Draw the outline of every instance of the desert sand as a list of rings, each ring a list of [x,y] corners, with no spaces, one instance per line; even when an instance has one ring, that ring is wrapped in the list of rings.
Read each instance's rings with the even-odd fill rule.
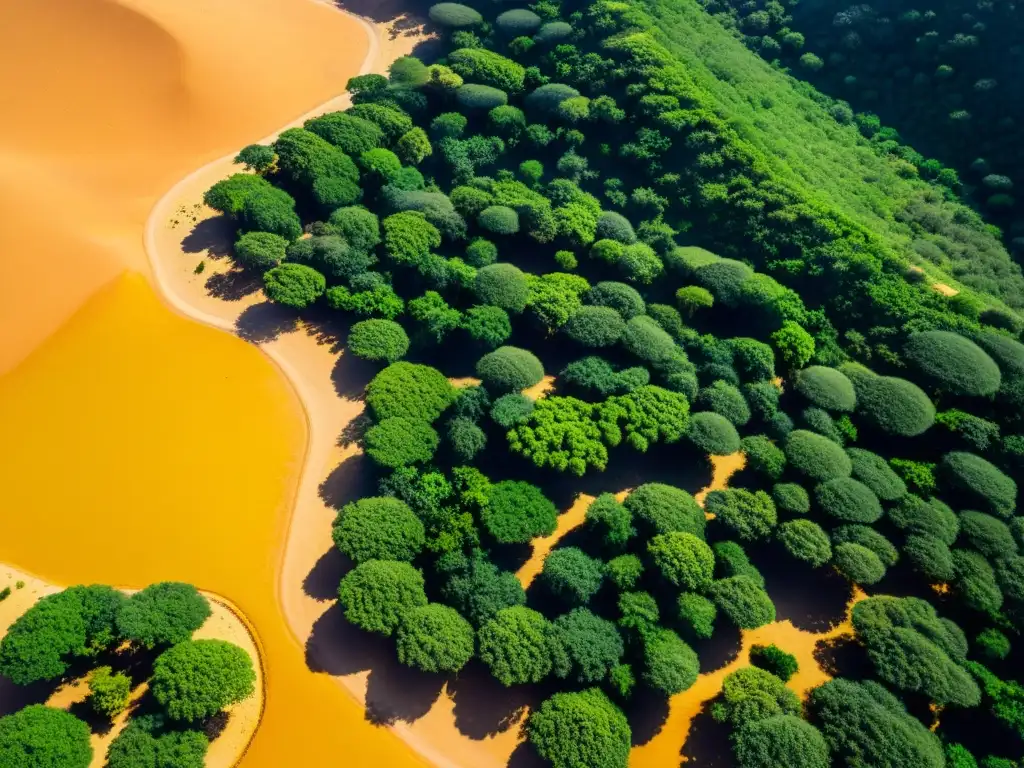
[[[257,348],[168,311],[147,280],[149,269],[141,235],[149,210],[174,181],[205,162],[257,139],[341,91],[368,51],[368,39],[354,19],[310,0],[221,0],[215,3],[132,0],[43,0],[0,4],[5,39],[0,62],[17,75],[0,82],[0,93],[7,108],[0,132],[0,241],[8,266],[0,356],[1,478],[9,493],[0,560],[43,575],[52,582],[139,585],[166,579],[184,580],[231,599],[256,626],[267,664],[268,711],[243,765],[326,764],[342,753],[358,764],[417,765],[421,761],[395,736],[366,722],[361,707],[323,675],[310,674],[301,641],[289,631],[276,595],[278,568],[305,446],[304,416],[294,392]]]
[[[211,744],[205,764],[210,768],[225,768],[238,764],[251,742],[264,710],[266,689],[262,653],[254,632],[239,610],[223,597],[204,592],[211,605],[212,615],[194,635],[195,639],[218,639],[233,643],[244,649],[252,658],[257,675],[255,695],[226,709],[228,716],[225,728]],[[0,566],[0,590],[9,586],[12,590],[10,597],[0,602],[0,640],[5,635],[10,625],[41,598],[63,589],[36,576],[8,566]],[[85,702],[88,696],[88,676],[66,682],[54,690],[45,701],[46,705],[66,709]],[[92,768],[103,768],[108,747],[129,723],[130,708],[114,719],[112,727],[102,733],[94,732],[91,737],[93,752]],[[138,700],[147,690],[146,682],[132,690],[132,701]],[[14,687],[4,682],[0,690],[14,691]]]

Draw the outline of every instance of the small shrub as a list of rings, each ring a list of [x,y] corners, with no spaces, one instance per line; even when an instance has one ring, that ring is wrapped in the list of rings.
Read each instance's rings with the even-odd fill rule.
[[[971,341],[955,333],[944,331],[927,331],[911,335],[903,349],[904,356],[914,365],[938,388],[953,394],[977,396],[990,395],[998,389],[1001,381],[1000,369],[983,349]]]
[[[973,454],[961,452],[952,452],[945,455],[940,466],[942,478],[947,486],[971,498],[984,504],[986,508],[1003,517],[1008,517],[1012,515],[1016,505],[1017,489],[1016,483],[988,461]]]
[[[733,424],[723,416],[712,412],[699,412],[691,415],[689,427],[686,436],[698,449],[711,455],[730,455],[740,449],[740,438]]]
[[[779,526],[777,537],[790,555],[815,567],[823,565],[832,558],[832,548],[828,536],[820,526],[809,520],[798,519],[783,523]]]
[[[699,639],[706,639],[712,637],[714,626],[714,622],[717,616],[717,609],[712,601],[699,594],[684,592],[678,597],[678,617],[685,632]]]
[[[877,583],[884,577],[886,570],[885,566],[875,553],[860,544],[850,542],[837,545],[833,549],[833,561],[839,572],[854,582],[861,585],[869,585]]]
[[[883,511],[878,499],[866,485],[848,477],[838,477],[819,484],[814,490],[816,503],[826,513],[837,520],[856,523],[873,523],[882,516]]]
[[[537,536],[547,536],[554,532],[557,521],[557,508],[535,485],[520,481],[503,481],[491,485],[487,493],[487,502],[481,514],[481,521],[490,534],[499,542],[504,544],[527,543]]]
[[[703,539],[705,524],[705,516],[703,511],[691,495],[682,489],[659,483],[648,483],[639,486],[628,495],[623,503],[627,510],[633,515],[634,523],[645,537],[677,531],[691,533]]]
[[[892,469],[883,458],[869,451],[856,448],[849,448],[847,454],[851,460],[852,470],[852,476],[864,484],[881,500],[891,502],[902,498],[907,492],[906,484]]]
[[[527,350],[509,346],[503,346],[484,356],[477,362],[476,371],[489,391],[498,394],[518,391],[532,386],[540,382],[544,375],[543,366],[537,357]]]
[[[774,644],[766,645],[755,644],[751,647],[750,660],[753,665],[774,675],[784,682],[788,681],[798,670],[799,666],[796,656],[789,654]]]
[[[750,410],[745,399],[737,387],[724,381],[716,381],[701,390],[696,401],[696,405],[723,416],[736,426],[742,426],[749,422],[751,415]]]
[[[713,582],[709,591],[709,595],[719,609],[723,613],[740,629],[754,629],[774,621],[776,616],[775,607],[767,593],[750,576],[734,576]]]
[[[882,431],[899,436],[912,437],[922,434],[935,422],[935,407],[924,391],[912,383],[899,378],[872,375],[857,378],[854,382],[857,394],[857,409],[866,421]]]
[[[785,453],[764,435],[757,435],[741,439],[741,450],[746,457],[748,467],[753,470],[773,480],[780,478],[786,466]]]
[[[796,390],[814,405],[827,410],[852,412],[856,404],[856,394],[853,384],[843,373],[838,370],[821,366],[812,366],[798,372],[795,384]]]
[[[410,342],[405,330],[396,322],[384,319],[368,319],[354,324],[350,329],[347,344],[348,349],[357,357],[371,361],[392,363],[404,357],[408,351]]]
[[[807,514],[810,510],[810,499],[806,490],[801,486],[795,483],[778,483],[773,487],[772,495],[778,509],[793,514]]]
[[[392,469],[417,463],[426,463],[432,459],[439,445],[439,438],[437,433],[429,423],[416,419],[401,417],[390,417],[382,420],[367,431],[364,437],[364,444],[367,455],[380,466]]]

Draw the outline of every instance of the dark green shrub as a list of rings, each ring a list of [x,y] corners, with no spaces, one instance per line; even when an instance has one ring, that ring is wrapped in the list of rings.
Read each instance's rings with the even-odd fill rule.
[[[695,405],[719,414],[723,416],[736,426],[745,425],[750,419],[750,410],[743,396],[737,387],[724,381],[716,381],[700,391]]]
[[[172,645],[191,638],[193,632],[199,629],[212,614],[208,601],[193,585],[175,582],[164,582],[151,585],[129,597],[119,610],[116,617],[117,630],[120,638],[132,641],[150,649],[157,646]]]
[[[710,638],[713,634],[714,622],[717,616],[717,608],[709,599],[699,594],[684,592],[678,597],[678,617],[683,629],[687,634],[697,638],[704,639]]]
[[[625,506],[616,500],[612,494],[605,493],[598,496],[587,508],[585,519],[586,523],[609,549],[621,551],[635,532],[632,525],[632,516]]]
[[[1009,655],[1011,648],[1010,641],[1005,634],[994,628],[989,628],[979,633],[975,641],[975,646],[978,652],[984,657],[990,660],[1003,660]]]
[[[568,23],[561,21],[545,22],[534,36],[534,41],[541,44],[551,44],[565,39],[571,35],[573,30],[572,26]]]
[[[790,768],[827,768],[831,765],[828,744],[820,731],[809,723],[794,715],[777,715],[763,719],[747,722],[734,733],[733,748],[738,768],[773,768],[784,765]]]
[[[114,621],[126,599],[122,593],[107,586],[96,585],[71,587],[53,595],[45,596],[12,623],[0,643],[0,674],[19,686],[62,677],[68,669],[70,660],[76,657],[90,657],[112,646],[118,637]]]
[[[574,341],[584,346],[591,347],[606,347],[617,343],[622,337],[626,328],[625,322],[620,314],[614,308],[603,306],[584,306],[577,310],[563,327],[563,331]]]
[[[955,589],[967,605],[981,612],[990,614],[999,610],[1003,602],[1003,595],[999,587],[993,568],[983,556],[970,550],[953,549],[954,583]]]
[[[645,634],[643,639],[644,655],[643,681],[659,693],[669,696],[685,691],[696,682],[699,671],[699,660],[696,653],[676,633],[664,628],[658,628]]]
[[[702,592],[707,589],[713,578],[715,560],[711,548],[700,538],[690,533],[675,531],[657,535],[648,541],[647,550],[655,566],[670,585],[691,591]]]
[[[900,701],[875,681],[857,682],[840,678],[828,682],[810,692],[809,708],[831,748],[833,760],[842,765],[870,765],[879,768],[905,768],[910,765],[925,768],[946,768],[940,740],[917,719],[908,714]]]
[[[33,704],[0,719],[0,766],[7,768],[88,768],[92,761],[93,751],[90,741],[90,729],[82,720],[62,710],[37,704]]]
[[[413,464],[430,462],[439,446],[439,436],[429,423],[417,419],[402,417],[390,417],[382,420],[366,431],[364,438],[364,445],[367,455],[379,466],[392,469]]]
[[[466,248],[466,259],[469,264],[478,268],[482,268],[491,265],[497,260],[498,250],[494,243],[482,237],[477,237],[472,240]]]
[[[596,283],[585,296],[587,302],[592,305],[612,308],[623,318],[627,320],[645,313],[646,304],[636,289],[623,283],[608,281]]]
[[[491,485],[487,492],[487,502],[481,514],[481,521],[490,534],[498,541],[505,544],[526,543],[539,536],[548,536],[554,532],[557,522],[557,508],[535,485],[520,481],[503,481]]]
[[[960,513],[959,518],[961,537],[961,543],[967,543],[991,561],[1017,554],[1017,546],[1010,529],[1003,521],[984,513],[973,511],[965,511]]]
[[[153,766],[167,766],[173,768],[204,768],[209,741],[205,733],[197,730],[173,730],[167,728],[166,718],[159,714],[145,715],[133,714],[126,727],[111,744],[107,754],[107,768],[149,768]]]
[[[650,380],[650,375],[645,367],[633,367],[618,371],[605,359],[595,356],[589,356],[568,364],[559,375],[559,381],[569,387],[582,390],[587,394],[606,398],[611,395],[624,395],[646,386]]]
[[[528,388],[540,382],[544,375],[543,366],[537,357],[527,350],[509,346],[503,346],[485,355],[477,362],[476,371],[489,391],[498,394],[513,392]]]
[[[233,254],[234,261],[244,267],[259,270],[277,266],[286,258],[287,240],[279,235],[268,232],[260,232],[254,231],[245,233],[234,243]]]
[[[709,590],[709,595],[720,612],[724,614],[740,629],[754,629],[774,621],[776,617],[775,607],[768,595],[751,576],[740,575],[723,579],[713,582]]]
[[[789,654],[774,644],[766,645],[755,644],[750,648],[750,663],[774,675],[785,683],[798,671],[799,667],[796,656]]]
[[[742,286],[754,274],[752,269],[744,263],[730,259],[721,258],[697,267],[694,271],[694,277],[699,284],[711,292],[717,300],[731,307],[736,306],[740,299]]]
[[[835,443],[820,435],[804,430],[793,430],[786,439],[784,449],[788,462],[793,468],[814,479],[821,481],[848,477],[852,470],[851,461],[842,448]]]
[[[366,389],[366,400],[374,417],[378,420],[394,417],[405,417],[430,422],[435,421],[456,398],[457,392],[444,375],[432,367],[405,362],[397,362],[386,367],[371,380]]]
[[[795,389],[816,406],[828,410],[852,412],[856,405],[856,394],[853,384],[843,373],[838,370],[821,366],[812,366],[798,372],[795,381]]]
[[[284,191],[274,187],[268,187],[252,194],[245,199],[241,210],[237,217],[241,231],[260,231],[279,235],[290,241],[298,238],[302,233],[302,224],[295,210],[295,200]],[[358,197],[358,188],[351,182],[345,179],[347,185],[346,190]]]
[[[641,638],[656,627],[659,621],[660,613],[658,605],[654,598],[647,592],[623,592],[618,599],[618,606],[620,617],[617,623],[623,630],[634,631]]]
[[[326,279],[322,274],[311,268],[300,264],[286,263],[271,269],[263,274],[264,291],[270,301],[295,309],[303,309],[314,303],[326,291]]]
[[[828,536],[820,526],[809,520],[798,519],[783,523],[778,527],[777,537],[790,555],[815,567],[823,565],[832,558],[832,548]]]
[[[953,394],[980,396],[993,394],[999,387],[1001,379],[999,367],[983,349],[971,341],[955,333],[935,330],[912,334],[904,346],[903,355],[914,365],[938,388]]]
[[[652,319],[646,316],[637,316],[628,320],[622,338],[622,343],[626,350],[640,359],[657,366],[673,357],[679,349],[670,335],[666,332]]]
[[[349,156],[357,157],[363,153],[380,146],[384,139],[383,131],[375,124],[367,120],[340,111],[321,115],[306,121],[303,128],[321,137],[340,149]]]
[[[479,269],[476,276],[474,290],[481,303],[497,306],[511,313],[521,313],[527,306],[529,295],[528,283],[525,274],[511,263],[495,263]]]
[[[497,398],[491,410],[491,418],[500,426],[506,429],[510,429],[515,426],[526,422],[535,408],[535,402],[530,398],[518,393],[513,393]]]
[[[485,448],[487,440],[486,434],[473,420],[463,417],[456,417],[448,424],[448,439],[454,453],[460,462],[470,463],[476,455]]]
[[[873,523],[882,516],[883,511],[878,499],[865,484],[848,477],[839,477],[819,484],[814,490],[816,503],[824,512],[841,521],[860,523]]]
[[[1012,515],[1016,505],[1017,486],[1013,480],[1005,475],[994,465],[982,458],[973,454],[961,452],[950,452],[944,456],[940,466],[941,476],[947,486],[983,503],[986,508],[1003,517],[1008,517]]]
[[[956,541],[959,531],[959,522],[957,516],[944,504],[937,499],[932,499],[927,502],[915,495],[908,494],[894,507],[888,511],[888,517],[893,524],[908,534],[925,535],[935,537],[948,546]]]
[[[472,338],[487,347],[493,349],[504,343],[511,334],[512,330],[508,313],[501,308],[487,305],[478,305],[467,310],[463,317],[462,328],[466,330]]]
[[[644,537],[676,531],[691,533],[703,539],[705,524],[705,516],[703,511],[691,495],[682,489],[659,483],[647,483],[639,486],[628,495],[623,503],[626,508],[633,516],[634,523]]]
[[[392,363],[405,356],[409,348],[409,338],[402,326],[392,320],[382,319],[367,319],[354,324],[350,329],[347,341],[347,348],[357,357],[371,361]]]
[[[906,486],[902,479],[894,472],[883,458],[869,451],[856,448],[848,448],[847,453],[851,461],[853,477],[863,483],[880,499],[884,501],[895,501],[903,497],[907,491]]]
[[[505,686],[538,683],[550,674],[553,666],[553,658],[558,649],[553,626],[542,614],[524,606],[516,606],[499,610],[494,618],[483,625],[479,632],[479,644],[480,656],[495,678]]]
[[[568,658],[568,668],[559,670],[559,676],[570,677],[581,684],[594,683],[603,680],[614,666],[618,664],[624,652],[623,641],[614,623],[599,617],[586,608],[577,608],[558,617],[554,623],[558,637]]]
[[[712,709],[712,716],[720,722],[727,722],[737,729],[748,723],[760,721],[780,715],[799,715],[801,708],[800,700],[794,692],[787,688],[782,680],[774,675],[755,666],[740,668],[726,676],[723,682],[721,698]]]
[[[548,83],[537,88],[525,97],[525,104],[528,109],[538,112],[550,114],[556,112],[562,102],[580,95],[577,90],[567,85],[559,83]]]
[[[722,541],[714,544],[712,548],[716,558],[716,575],[722,578],[726,578],[734,576],[746,576],[753,580],[759,587],[764,588],[765,582],[760,572],[750,561],[741,545],[733,541]]]
[[[522,586],[514,573],[501,570],[478,551],[469,560],[468,568],[452,574],[442,591],[445,602],[453,606],[476,627],[481,627],[503,609],[526,604],[526,596]]]
[[[490,86],[478,84],[465,84],[456,90],[456,99],[461,107],[465,110],[482,111],[488,111],[497,107],[507,105],[508,97],[504,91]]]
[[[587,555],[581,550],[575,547],[557,548],[549,553],[544,562],[541,578],[547,589],[572,607],[587,604],[600,587],[604,576],[602,562]]]
[[[625,716],[599,689],[593,688],[580,692],[556,693],[531,714],[527,727],[528,738],[540,756],[554,768],[578,768],[583,765],[592,768],[626,768],[631,744],[631,730]]]
[[[204,193],[203,200],[206,205],[227,216],[236,218],[241,215],[246,204],[250,198],[260,194],[274,194],[275,188],[262,176],[250,174],[237,173],[219,181]],[[285,193],[281,193],[291,200],[290,208],[294,216],[294,200]],[[299,223],[299,232],[301,235],[301,223]]]
[[[749,468],[771,479],[778,479],[786,467],[786,460],[783,451],[764,435],[758,435],[741,439],[741,450],[744,454]]]
[[[733,352],[735,365],[744,379],[757,381],[772,380],[775,376],[775,363],[774,352],[770,346],[751,338],[741,337],[730,339],[728,343]]]
[[[980,334],[977,339],[977,343],[993,358],[1000,368],[1004,379],[1024,376],[1024,344],[1006,336],[990,332]]]
[[[903,553],[914,569],[920,573],[930,583],[946,583],[954,579],[954,566],[952,552],[947,544],[935,536],[922,534],[912,534],[907,536],[903,546]]]
[[[400,109],[391,107],[381,104],[369,104],[357,104],[346,111],[348,114],[368,120],[374,123],[384,131],[387,143],[396,141],[413,127],[412,119]]]
[[[617,556],[605,564],[605,575],[620,591],[629,590],[636,586],[644,570],[643,564],[639,557],[635,555],[628,554]]]
[[[805,428],[827,438],[838,445],[844,445],[845,437],[838,427],[836,423],[828,412],[819,408],[810,407],[803,410],[800,415],[800,421]]]
[[[793,483],[779,483],[773,486],[772,495],[778,509],[793,514],[807,514],[810,510],[810,499],[806,490],[800,485]]]
[[[478,224],[485,230],[499,235],[508,236],[516,234],[519,230],[519,217],[515,210],[504,206],[490,206],[479,213]]]
[[[635,243],[637,238],[631,223],[625,216],[613,211],[603,211],[598,219],[595,239],[611,239],[627,245]]]
[[[241,648],[223,640],[206,639],[182,641],[161,654],[154,663],[150,690],[171,719],[192,722],[213,716],[229,705],[246,699],[254,693],[256,677],[251,657]]]
[[[869,585],[877,583],[884,577],[886,570],[885,565],[874,552],[859,544],[849,542],[837,545],[833,549],[833,561],[838,571],[855,583],[862,585]]]
[[[712,412],[699,412],[691,415],[689,427],[686,436],[698,449],[711,455],[729,455],[740,449],[740,440],[735,428],[731,422],[723,416]]]
[[[496,27],[505,35],[510,38],[514,38],[522,36],[530,36],[540,28],[542,20],[537,14],[525,9],[513,9],[499,14],[495,21]]]
[[[465,28],[475,26],[483,22],[483,17],[474,9],[458,3],[444,2],[433,5],[429,10],[429,18],[434,23],[447,28]]]
[[[769,495],[763,491],[752,492],[743,488],[728,488],[723,490],[714,490],[708,493],[705,499],[705,510],[714,515],[716,522],[720,522],[732,530],[741,541],[753,541],[768,538],[777,523],[777,513],[774,503]]]
[[[1018,555],[1013,555],[999,559],[996,563],[996,575],[1001,590],[1006,598],[1016,603],[1024,603],[1024,556]]]
[[[474,628],[454,609],[443,604],[433,603],[427,605],[408,609],[400,617],[396,635],[397,656],[401,663],[425,672],[438,673],[458,672],[474,654]]]
[[[345,505],[339,513],[333,524],[333,539],[339,550],[357,564],[372,560],[412,561],[419,553],[425,544],[425,530],[423,524],[406,503],[398,499],[390,497],[367,497]]]
[[[882,431],[899,436],[911,437],[923,434],[935,421],[935,407],[924,391],[912,383],[903,379],[870,374],[854,381],[857,394],[857,410],[865,420]]]
[[[351,248],[364,253],[372,251],[381,241],[380,228],[380,223],[376,214],[362,207],[353,206],[340,208],[334,211],[329,218],[329,226],[340,235]]]
[[[896,547],[883,535],[869,526],[865,525],[854,524],[837,527],[832,532],[832,544],[838,544],[850,542],[860,544],[875,553],[886,567],[891,567],[897,563],[899,558],[899,553]]]

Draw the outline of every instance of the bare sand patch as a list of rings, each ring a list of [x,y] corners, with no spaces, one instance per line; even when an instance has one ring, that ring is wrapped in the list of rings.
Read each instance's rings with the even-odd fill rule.
[[[226,709],[226,725],[218,737],[212,741],[206,759],[207,768],[227,768],[238,764],[252,740],[264,710],[266,692],[263,654],[251,625],[238,608],[221,596],[203,592],[210,603],[212,614],[194,636],[198,639],[219,639],[238,645],[252,657],[257,678],[254,695]],[[12,590],[10,597],[0,602],[0,640],[4,637],[11,624],[40,599],[64,589],[33,575],[0,563],[0,591],[9,585]],[[49,706],[70,709],[85,702],[88,696],[88,675],[61,683],[44,702]],[[115,718],[110,728],[102,732],[92,732],[91,739],[93,754],[91,768],[103,768],[108,748],[128,724],[131,712],[130,708]],[[142,683],[132,690],[132,702],[137,701],[147,691],[147,683]],[[0,690],[10,693],[19,692],[17,688],[3,680],[0,684]]]
[[[933,290],[947,297],[957,296],[960,292],[960,291],[948,285],[941,283],[934,283],[932,286]]]

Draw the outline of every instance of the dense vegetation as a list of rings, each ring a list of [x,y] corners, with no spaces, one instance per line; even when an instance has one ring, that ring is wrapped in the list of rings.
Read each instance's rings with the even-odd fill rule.
[[[393,644],[400,663],[427,673],[455,674],[477,658],[501,686],[538,685],[546,698],[524,725],[534,750],[554,766],[625,766],[631,741],[630,702],[687,691],[701,672],[701,641],[774,622],[777,611],[759,567],[782,565],[812,585],[826,567],[871,592],[853,615],[860,669],[870,679],[837,679],[812,691],[805,708],[785,682],[797,669],[786,648],[764,647],[727,679],[712,714],[728,729],[738,765],[943,766],[945,748],[997,757],[1021,752],[1020,686],[1013,678],[1024,614],[1024,563],[1015,477],[1024,465],[1024,346],[1019,341],[1024,281],[995,236],[945,189],[912,173],[830,112],[830,102],[758,59],[693,0],[541,0],[526,8],[483,2],[437,4],[429,12],[441,35],[438,59],[403,57],[382,74],[351,79],[352,105],[238,155],[249,171],[215,184],[205,199],[238,227],[238,268],[264,275],[269,300],[299,310],[317,303],[351,325],[347,351],[379,366],[366,389],[367,423],[361,439],[379,484],[376,492],[338,509],[333,540],[351,564],[338,589],[339,605],[348,622]],[[565,481],[660,462],[706,469],[709,456],[743,452],[748,469],[698,505],[686,480],[637,482],[622,501],[605,492],[590,504],[583,527],[552,549],[528,589],[514,574],[529,541],[555,532]],[[936,291],[910,266],[920,262],[935,280],[950,270],[968,288],[954,300]],[[943,708],[939,728],[932,733],[929,705]],[[961,727],[972,717],[999,735]]]
[[[212,615],[208,600],[191,585],[165,581],[128,596],[106,585],[76,586],[42,598],[11,625],[0,644],[0,674],[17,685],[53,685],[88,674],[89,704],[103,724],[126,710],[133,690],[143,683],[151,666],[150,690],[131,706],[150,713],[136,716],[110,746],[106,764],[114,768],[202,768],[209,743],[207,724],[226,707],[253,694],[255,677],[252,658],[238,646],[219,640],[192,640],[192,635]],[[35,704],[0,719],[0,768],[87,768],[93,757],[89,725],[72,713]]]

